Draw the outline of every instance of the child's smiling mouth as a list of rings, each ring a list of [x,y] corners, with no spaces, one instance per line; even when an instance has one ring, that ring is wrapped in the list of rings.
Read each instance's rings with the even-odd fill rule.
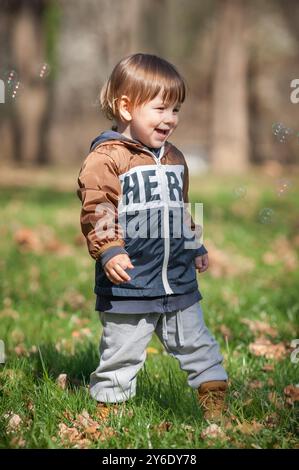
[[[164,137],[167,136],[170,130],[171,129],[164,129],[166,130],[162,129],[156,128],[154,129],[160,136]]]

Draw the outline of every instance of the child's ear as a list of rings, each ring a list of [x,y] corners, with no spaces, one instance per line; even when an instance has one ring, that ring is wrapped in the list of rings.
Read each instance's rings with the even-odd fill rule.
[[[122,96],[119,100],[119,113],[122,119],[123,119],[126,121],[130,121],[132,120],[131,109],[131,104],[130,100],[126,95],[122,95]]]

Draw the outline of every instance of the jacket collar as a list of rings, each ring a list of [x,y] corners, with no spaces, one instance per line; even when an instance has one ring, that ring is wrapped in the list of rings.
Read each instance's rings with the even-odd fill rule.
[[[102,133],[95,138],[92,142],[90,147],[90,151],[94,150],[100,146],[109,145],[112,143],[141,151],[150,152],[150,150],[140,142],[136,140],[130,139],[115,131],[109,130]],[[170,142],[166,141],[164,145],[164,150],[162,157],[170,150],[171,144]]]

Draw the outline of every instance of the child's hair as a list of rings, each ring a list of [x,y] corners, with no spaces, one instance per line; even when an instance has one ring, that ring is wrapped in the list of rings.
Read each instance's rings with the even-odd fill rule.
[[[100,96],[100,104],[103,112],[109,120],[113,120],[120,119],[118,109],[117,100],[123,95],[128,96],[131,101],[133,108],[139,105],[145,104],[155,98],[163,88],[163,100],[166,106],[172,104],[179,104],[184,102],[186,93],[186,86],[183,78],[172,64],[165,60],[157,56],[148,54],[136,53],[123,58],[114,68],[109,78],[101,89]],[[117,130],[117,126],[115,123],[111,129]]]

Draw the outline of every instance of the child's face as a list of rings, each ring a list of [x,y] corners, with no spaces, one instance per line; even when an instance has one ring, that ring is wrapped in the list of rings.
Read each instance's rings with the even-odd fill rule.
[[[131,111],[131,120],[123,133],[129,137],[140,141],[144,144],[150,147],[155,148],[160,148],[173,132],[177,126],[179,121],[178,114],[181,105],[172,104],[167,107],[163,105],[162,92],[155,97],[155,98],[147,103],[137,107]]]

